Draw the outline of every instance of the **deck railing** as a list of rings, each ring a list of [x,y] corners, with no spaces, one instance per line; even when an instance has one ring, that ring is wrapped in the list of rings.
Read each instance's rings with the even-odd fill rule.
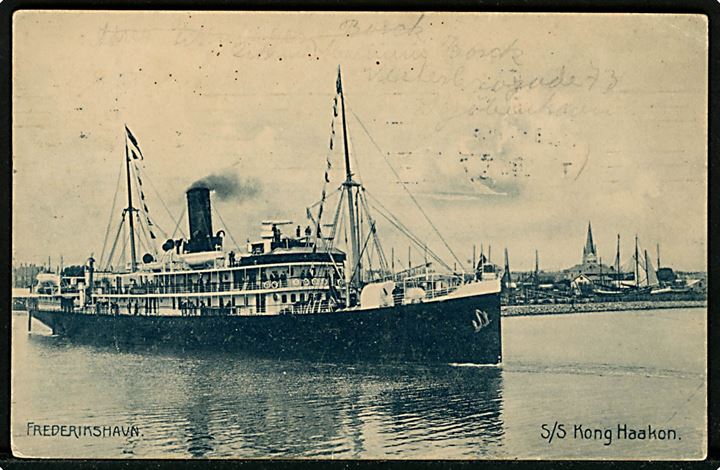
[[[327,278],[316,277],[312,278],[297,278],[236,282],[232,281],[212,282],[195,282],[177,285],[150,283],[138,286],[99,286],[102,295],[124,295],[169,294],[205,293],[217,293],[234,291],[253,292],[268,290],[289,289],[319,289],[328,288],[331,281]],[[344,288],[344,282],[338,278],[333,281],[335,288],[340,289]]]

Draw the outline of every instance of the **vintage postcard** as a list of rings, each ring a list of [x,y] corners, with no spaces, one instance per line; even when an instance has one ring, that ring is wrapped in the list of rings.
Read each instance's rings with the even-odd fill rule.
[[[50,458],[594,459],[702,459],[706,456],[707,173],[708,19],[700,14],[605,14],[121,11],[21,11],[13,16],[13,274],[11,435],[14,456]]]

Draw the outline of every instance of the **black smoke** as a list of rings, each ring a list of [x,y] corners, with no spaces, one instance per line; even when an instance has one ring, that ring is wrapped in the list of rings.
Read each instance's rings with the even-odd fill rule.
[[[218,199],[222,200],[241,199],[251,199],[258,195],[262,189],[261,184],[256,178],[240,178],[234,173],[217,173],[208,175],[194,182],[188,189],[205,188],[213,191]]]

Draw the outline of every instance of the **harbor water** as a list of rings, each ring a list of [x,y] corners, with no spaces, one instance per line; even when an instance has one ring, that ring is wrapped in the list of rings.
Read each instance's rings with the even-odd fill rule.
[[[516,317],[503,319],[504,361],[502,367],[459,364],[437,366],[337,364],[247,358],[234,355],[200,352],[132,350],[76,345],[53,335],[36,320],[28,334],[26,312],[12,313],[12,440],[16,455],[49,457],[128,458],[362,458],[372,459],[581,458],[679,459],[704,457],[706,433],[706,309],[692,308]]]

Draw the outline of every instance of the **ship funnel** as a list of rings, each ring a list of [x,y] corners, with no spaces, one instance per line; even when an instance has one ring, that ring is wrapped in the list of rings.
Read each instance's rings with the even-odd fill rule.
[[[190,238],[187,243],[185,251],[190,253],[215,250],[220,242],[218,237],[213,236],[212,220],[211,215],[210,191],[208,188],[200,186],[191,188],[186,192],[188,208],[188,212],[189,232]]]

